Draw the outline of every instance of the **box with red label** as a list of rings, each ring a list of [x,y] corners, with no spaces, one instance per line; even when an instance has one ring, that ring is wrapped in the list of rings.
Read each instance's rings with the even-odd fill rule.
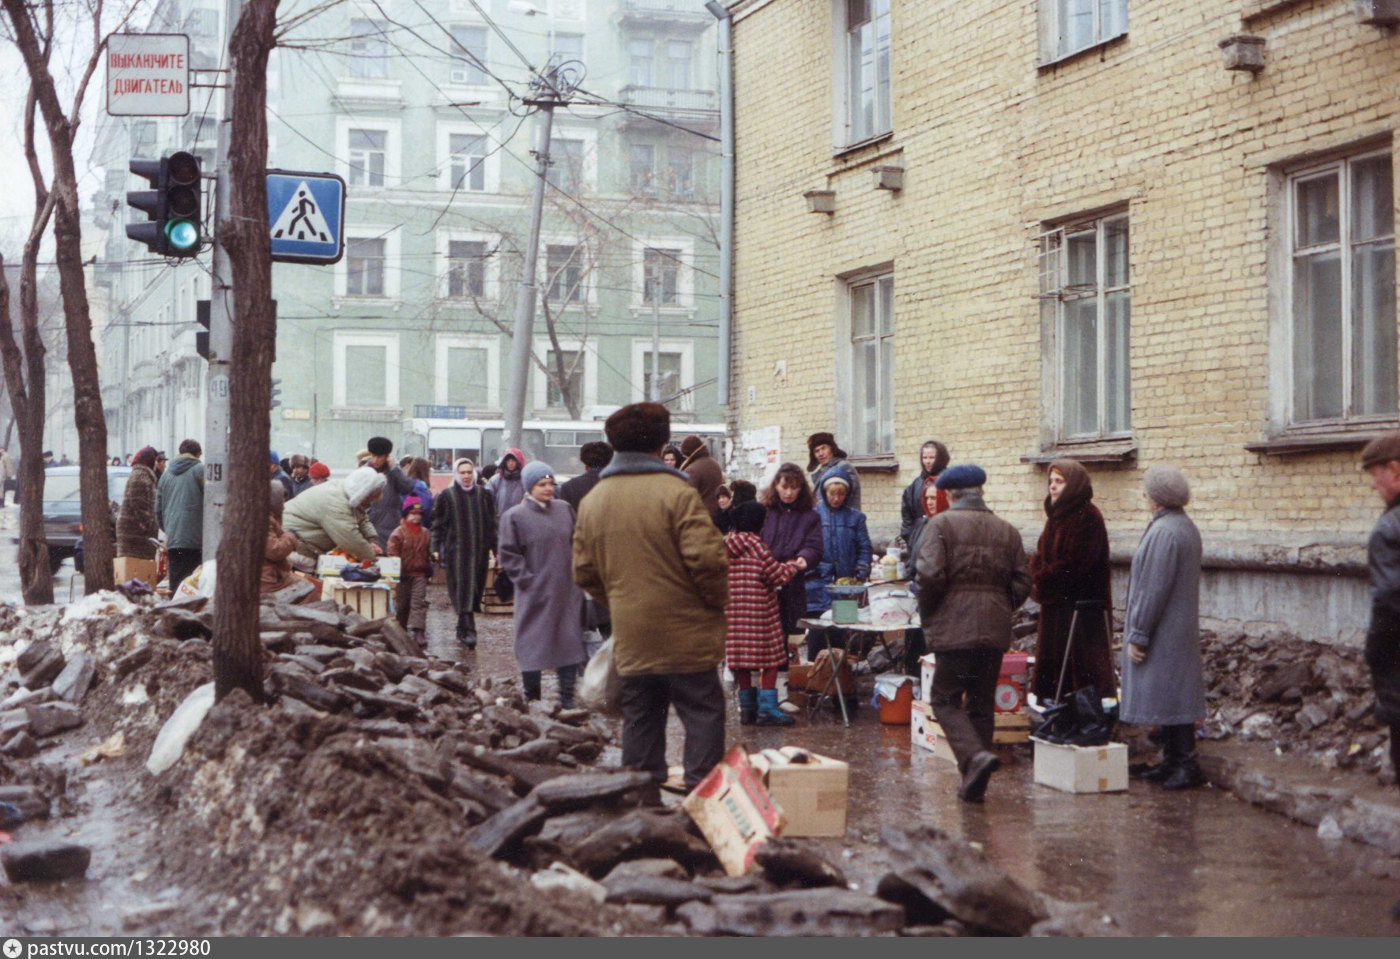
[[[756,850],[770,837],[781,834],[785,825],[784,812],[771,798],[741,745],[735,745],[683,801],[682,806],[698,826],[728,875],[741,876],[752,867]]]
[[[956,759],[941,729],[933,716],[932,707],[927,701],[916,701],[912,704],[911,715],[911,742],[916,747],[933,753],[936,757],[955,763]]]

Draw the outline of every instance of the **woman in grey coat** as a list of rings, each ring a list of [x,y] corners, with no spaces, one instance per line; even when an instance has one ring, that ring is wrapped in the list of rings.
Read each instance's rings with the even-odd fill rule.
[[[1120,718],[1125,723],[1161,726],[1163,762],[1141,774],[1141,778],[1162,783],[1164,789],[1186,789],[1204,782],[1195,754],[1195,722],[1205,717],[1204,681],[1199,632],[1199,599],[1202,546],[1198,529],[1183,510],[1191,498],[1186,478],[1174,467],[1159,465],[1151,467],[1144,476],[1144,490],[1153,516],[1132,560],[1125,615]]]
[[[572,570],[573,511],[567,502],[556,499],[553,470],[541,459],[527,464],[520,472],[526,496],[500,518],[498,559],[515,584],[514,615],[515,651],[521,670],[526,700],[541,699],[541,674],[544,669],[557,670],[561,705],[571,709],[579,666],[586,661],[582,625],[583,593],[575,583]]]

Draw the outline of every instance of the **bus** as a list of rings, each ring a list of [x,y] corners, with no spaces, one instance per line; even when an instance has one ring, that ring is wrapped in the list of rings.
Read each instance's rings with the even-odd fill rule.
[[[468,457],[479,467],[488,463],[498,463],[504,451],[502,443],[504,424],[502,419],[464,417],[418,416],[405,420],[403,426],[404,442],[402,448],[405,454],[427,458],[434,472],[432,487],[435,492],[450,484],[452,464],[457,458]],[[574,420],[524,420],[518,446],[529,460],[542,460],[552,467],[560,482],[585,471],[578,457],[580,447],[585,443],[605,440],[603,420]],[[673,423],[673,441],[677,446],[683,436],[695,434],[705,441],[717,462],[724,463],[724,424]]]

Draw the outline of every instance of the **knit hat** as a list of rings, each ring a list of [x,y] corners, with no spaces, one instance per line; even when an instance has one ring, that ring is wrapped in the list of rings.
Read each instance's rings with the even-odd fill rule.
[[[766,511],[762,504],[755,501],[749,501],[731,507],[730,514],[730,526],[732,530],[740,532],[761,533],[765,522]]]
[[[386,483],[385,475],[365,465],[357,468],[348,475],[344,481],[344,491],[352,508],[362,507],[371,497],[375,492],[384,490]]]
[[[985,471],[978,465],[969,463],[956,465],[942,472],[935,483],[935,487],[940,490],[956,490],[984,486],[987,478]]]
[[[370,454],[375,456],[388,455],[392,453],[393,447],[392,441],[387,438],[379,436],[369,438],[367,444],[367,448]]]
[[[308,470],[308,476],[312,479],[320,480],[329,478],[330,474],[330,469],[325,463],[318,461],[311,464]]]
[[[1160,464],[1148,468],[1143,479],[1145,492],[1150,499],[1159,506],[1167,508],[1182,508],[1190,502],[1190,487],[1185,477],[1176,467]]]
[[[617,452],[633,452],[653,454],[666,442],[670,435],[670,414],[666,407],[658,403],[642,402],[625,406],[611,414],[605,422],[605,432],[609,442]]]
[[[270,465],[278,465],[280,468],[280,458],[277,452],[271,450],[269,454],[270,458]]]
[[[133,463],[138,463],[149,468],[154,468],[156,461],[156,451],[153,447],[147,446],[138,451],[133,458]]]
[[[410,495],[405,497],[401,506],[401,515],[406,516],[411,512],[423,513],[423,504],[419,497]]]
[[[521,471],[522,485],[528,494],[535,485],[545,478],[553,478],[555,474],[552,468],[545,462],[541,460],[534,460],[524,466]]]
[[[1366,469],[1393,460],[1400,460],[1400,431],[1394,431],[1376,438],[1367,443],[1361,453],[1361,468]]]
[[[833,458],[840,459],[846,459],[848,454],[838,446],[832,433],[828,432],[817,432],[809,436],[807,442],[810,456],[807,468],[808,472],[815,471],[819,465],[814,453],[816,447],[822,445],[831,446]]]

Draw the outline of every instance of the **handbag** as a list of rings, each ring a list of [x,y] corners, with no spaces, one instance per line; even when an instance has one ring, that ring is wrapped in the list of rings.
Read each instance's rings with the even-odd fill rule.
[[[585,705],[598,712],[610,715],[620,714],[620,677],[614,664],[614,638],[609,638],[588,662],[576,691],[578,699]]]

